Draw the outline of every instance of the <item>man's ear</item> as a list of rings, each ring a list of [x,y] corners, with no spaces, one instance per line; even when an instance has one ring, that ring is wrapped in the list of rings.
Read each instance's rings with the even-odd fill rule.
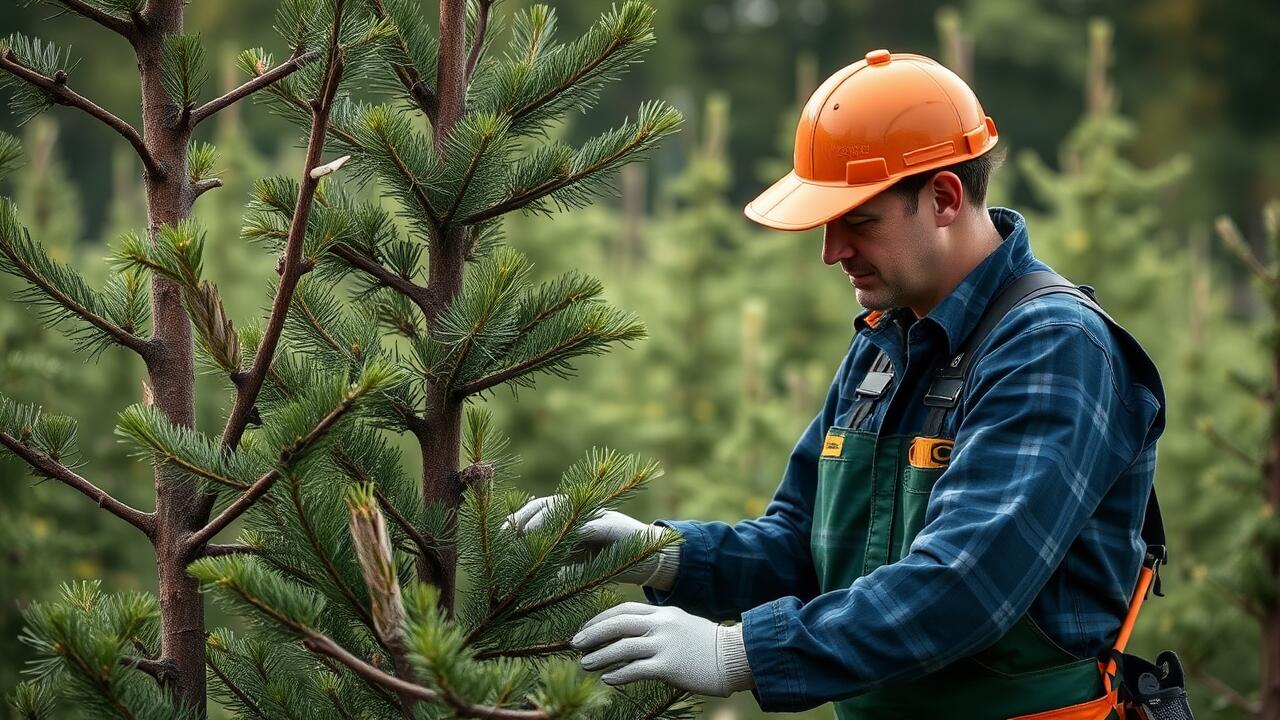
[[[935,174],[927,187],[926,197],[929,203],[927,207],[932,213],[938,227],[945,227],[955,222],[961,214],[965,201],[965,195],[963,186],[957,175],[950,171],[943,171]]]

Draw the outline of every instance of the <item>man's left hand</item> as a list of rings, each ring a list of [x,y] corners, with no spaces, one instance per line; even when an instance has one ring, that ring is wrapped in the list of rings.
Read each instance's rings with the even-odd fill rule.
[[[581,651],[595,650],[581,659],[583,670],[592,671],[623,663],[601,677],[606,684],[619,685],[642,680],[658,680],[694,694],[722,697],[754,687],[742,640],[741,625],[723,626],[671,606],[659,607],[637,602],[627,602],[604,611],[587,622],[571,640],[572,646]]]

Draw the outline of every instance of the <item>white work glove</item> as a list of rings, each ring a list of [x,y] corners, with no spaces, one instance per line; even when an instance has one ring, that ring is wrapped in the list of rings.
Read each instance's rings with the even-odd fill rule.
[[[605,510],[583,525],[581,544],[573,549],[569,558],[576,563],[588,562],[613,543],[638,533],[644,533],[654,540],[665,530],[661,526],[646,524],[617,511]],[[679,561],[679,547],[668,547],[616,576],[614,580],[670,590]],[[540,527],[547,517],[549,509],[564,499],[563,494],[532,499],[508,518],[506,526],[522,533]]]
[[[573,647],[581,651],[595,650],[581,659],[583,670],[592,671],[623,663],[602,676],[604,682],[612,686],[643,680],[659,680],[685,691],[701,695],[724,697],[755,686],[743,644],[741,625],[725,626],[688,613],[674,606],[658,607],[636,602],[628,602],[606,610],[587,622],[571,640]]]

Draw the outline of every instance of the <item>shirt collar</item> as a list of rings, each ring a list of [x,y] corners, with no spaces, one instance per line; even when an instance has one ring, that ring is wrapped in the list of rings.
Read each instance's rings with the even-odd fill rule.
[[[1031,252],[1025,220],[1022,215],[1010,209],[995,207],[988,210],[994,225],[1004,240],[1001,244],[971,271],[957,287],[923,318],[939,326],[947,339],[948,354],[954,354],[969,333],[973,331],[986,308],[997,292],[1035,260]],[[854,320],[855,331],[860,332],[869,327],[878,327],[882,318],[892,317],[893,313],[910,312],[909,308],[893,308],[886,311],[863,310]]]

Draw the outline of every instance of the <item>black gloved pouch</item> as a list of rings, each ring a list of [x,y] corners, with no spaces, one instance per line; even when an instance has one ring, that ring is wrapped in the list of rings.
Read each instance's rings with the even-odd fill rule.
[[[1127,708],[1142,720],[1194,720],[1185,689],[1184,672],[1180,661],[1175,652],[1166,651],[1159,654],[1154,664],[1138,656],[1113,651],[1113,656],[1116,660],[1120,682],[1119,693]]]

